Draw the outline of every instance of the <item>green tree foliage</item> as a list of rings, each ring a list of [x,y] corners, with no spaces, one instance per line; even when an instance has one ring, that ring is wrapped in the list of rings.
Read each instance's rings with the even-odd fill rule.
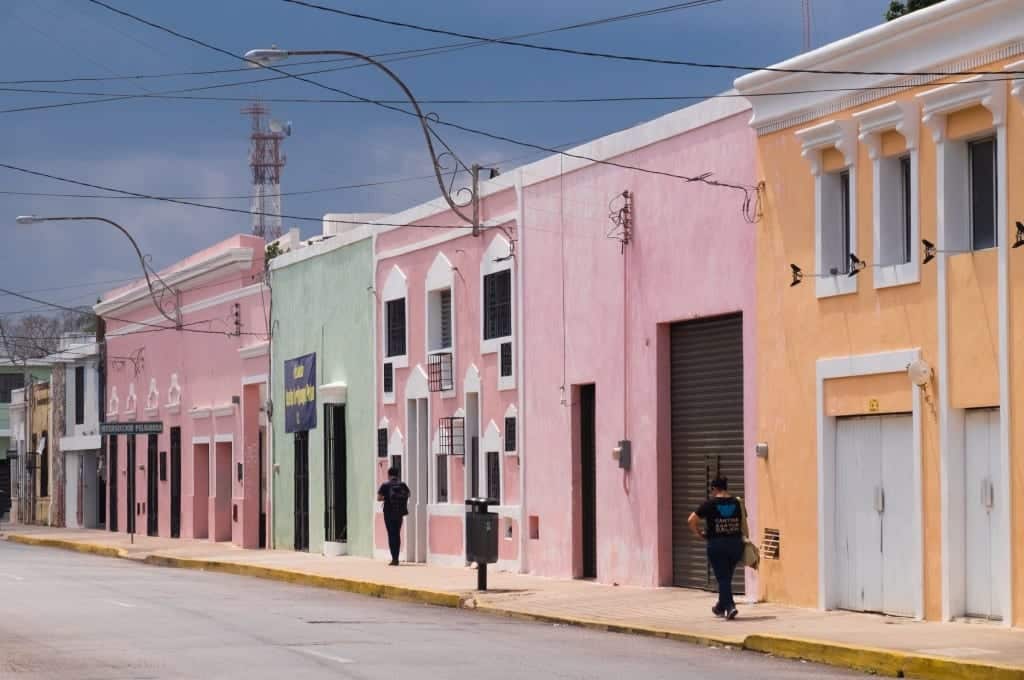
[[[885,16],[887,21],[891,21],[905,15],[926,7],[937,4],[943,0],[892,0]]]

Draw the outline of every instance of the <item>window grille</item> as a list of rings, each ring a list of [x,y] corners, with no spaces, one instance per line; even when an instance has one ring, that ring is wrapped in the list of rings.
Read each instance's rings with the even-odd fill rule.
[[[434,353],[428,357],[428,381],[429,391],[434,392],[441,392],[453,390],[454,386],[453,355],[449,352]]]
[[[484,276],[484,339],[486,340],[510,336],[512,324],[511,303],[511,270],[505,270]]]
[[[440,419],[439,424],[440,428],[439,437],[440,454],[448,456],[465,456],[465,419],[461,417],[447,417]]]

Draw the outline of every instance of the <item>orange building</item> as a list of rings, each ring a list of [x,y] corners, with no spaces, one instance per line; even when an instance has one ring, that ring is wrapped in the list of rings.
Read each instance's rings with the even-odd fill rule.
[[[763,562],[761,584],[764,599],[820,608],[871,611],[935,620],[977,617],[1024,625],[1024,450],[1013,444],[1024,440],[1024,372],[1013,360],[1024,344],[1024,248],[1024,229],[1015,226],[1024,216],[1024,11],[1019,0],[949,0],[736,80],[736,88],[752,100],[765,211],[757,233],[759,405],[759,524],[779,544],[778,556]]]

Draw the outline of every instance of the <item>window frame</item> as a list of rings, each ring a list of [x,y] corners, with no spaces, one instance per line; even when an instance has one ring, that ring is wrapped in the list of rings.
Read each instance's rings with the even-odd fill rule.
[[[0,404],[10,404],[12,399],[11,392],[25,387],[25,375],[20,372],[5,372],[0,374]],[[16,384],[20,379],[20,384]],[[4,385],[5,382],[9,384]]]
[[[841,195],[837,198],[835,194],[838,185],[837,174],[845,171],[849,173],[849,208],[847,215],[849,226],[844,235],[850,245],[848,252],[856,252],[858,241],[857,199],[858,189],[857,155],[859,150],[856,123],[852,120],[832,120],[798,131],[794,133],[801,142],[802,155],[809,161],[814,182],[814,231],[815,259],[814,266],[816,295],[819,299],[857,293],[859,277],[850,277],[844,271],[849,272],[849,259],[847,255],[843,266],[838,267],[835,275],[829,275],[830,266],[825,263],[825,230],[836,221],[832,211],[837,202],[842,205]],[[844,165],[840,168],[824,172],[824,153],[834,148],[841,155]]]
[[[995,249],[999,248],[999,188],[998,165],[998,141],[995,134],[986,134],[965,140],[967,151],[967,164],[969,232],[968,237],[969,249],[973,252]],[[977,246],[977,209],[975,193],[976,180],[975,175],[975,149],[982,144],[990,145],[991,151],[991,208],[992,212],[991,231],[992,244],[984,247]]]
[[[386,359],[393,362],[396,357],[407,356],[408,352],[407,342],[408,328],[408,321],[407,298],[403,297],[385,301],[385,345],[384,350]],[[397,319],[393,318],[392,311],[401,304],[401,333],[396,332],[395,323]],[[392,341],[396,339],[396,335],[401,335],[401,352],[392,347]]]
[[[75,408],[74,421],[75,425],[85,425],[85,387],[86,383],[85,366],[80,365],[74,367],[74,410]]]
[[[481,354],[492,354],[498,352],[502,342],[514,340],[516,329],[516,312],[517,306],[516,273],[513,268],[514,260],[511,256],[511,245],[503,235],[498,234],[491,241],[481,258],[479,281],[478,308],[480,315],[477,328],[480,334]],[[509,334],[490,338],[486,332],[487,322],[487,299],[486,292],[488,277],[508,271],[509,281]]]
[[[409,334],[409,302],[407,277],[396,264],[390,270],[383,285],[380,297],[379,326],[380,339],[378,343],[380,350],[381,362],[378,375],[381,379],[380,388],[384,404],[394,404],[396,400],[395,392],[398,376],[394,374],[398,368],[408,368]],[[404,300],[404,354],[397,354],[389,355],[390,322],[389,315],[389,302]],[[383,366],[390,364],[393,377],[392,388],[390,392],[384,390],[383,379]]]
[[[873,219],[872,276],[875,289],[920,283],[920,183],[919,151],[921,118],[918,105],[912,101],[899,100],[889,102],[855,114],[860,130],[859,138],[867,148],[873,171],[872,199]],[[904,149],[895,154],[885,155],[883,148],[883,135],[895,132],[904,138]],[[898,240],[901,244],[899,262],[890,261],[893,244]],[[909,187],[904,176],[904,159],[908,163]]]

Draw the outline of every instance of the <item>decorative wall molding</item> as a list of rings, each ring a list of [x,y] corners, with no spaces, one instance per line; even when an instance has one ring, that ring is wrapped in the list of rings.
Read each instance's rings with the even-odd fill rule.
[[[822,173],[821,152],[833,147],[841,153],[847,166],[853,166],[856,162],[857,144],[858,140],[856,123],[851,120],[831,120],[806,129],[798,130],[795,134],[801,142],[802,155],[811,165],[813,175],[818,176]]]
[[[936,143],[944,142],[946,135],[946,115],[978,105],[989,110],[992,115],[994,128],[1005,124],[1006,110],[1006,89],[1004,81],[993,81],[984,76],[977,76],[960,81],[915,95],[923,105],[922,112],[924,124],[928,126]]]
[[[904,137],[908,151],[917,149],[919,142],[920,118],[917,105],[913,102],[905,101],[893,101],[852,115],[859,125],[859,139],[867,146],[871,160],[877,160],[881,154],[881,134],[890,131],[896,131]]]

